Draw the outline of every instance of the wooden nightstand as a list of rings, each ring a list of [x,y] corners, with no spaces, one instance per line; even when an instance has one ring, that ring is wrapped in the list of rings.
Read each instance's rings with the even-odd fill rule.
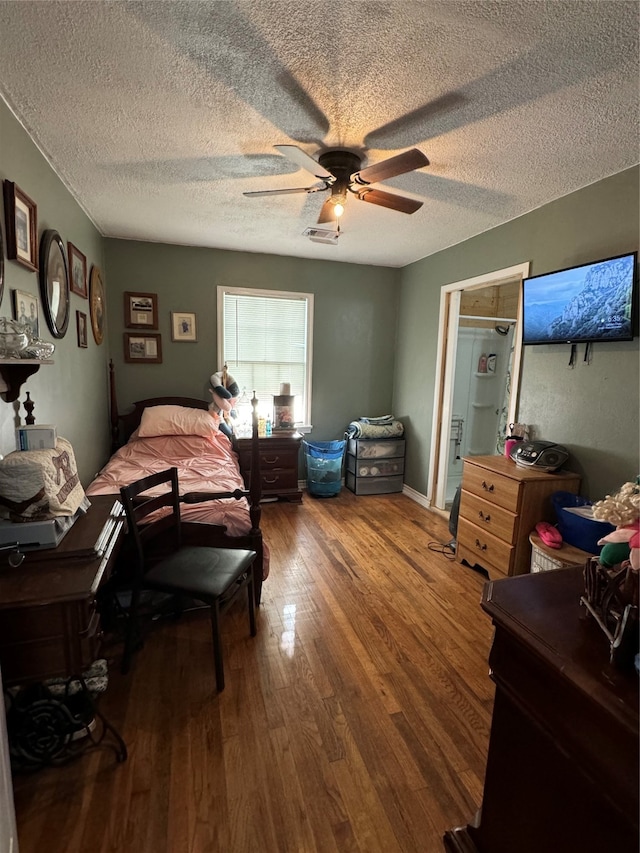
[[[299,473],[299,452],[302,435],[296,432],[291,434],[277,434],[259,439],[262,488],[262,497],[285,499],[298,502],[302,500],[302,493],[298,487]],[[237,441],[241,469],[243,473],[251,471],[251,438],[241,438]]]

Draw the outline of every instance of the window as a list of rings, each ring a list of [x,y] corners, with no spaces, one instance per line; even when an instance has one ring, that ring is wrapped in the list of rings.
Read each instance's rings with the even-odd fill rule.
[[[297,425],[310,425],[313,294],[218,287],[218,356],[220,365],[226,363],[229,371],[241,389],[246,389],[248,395],[255,391],[259,401],[259,409],[264,414],[271,414],[273,409],[273,396],[281,395],[281,384],[289,384],[291,395],[295,396],[294,417]]]

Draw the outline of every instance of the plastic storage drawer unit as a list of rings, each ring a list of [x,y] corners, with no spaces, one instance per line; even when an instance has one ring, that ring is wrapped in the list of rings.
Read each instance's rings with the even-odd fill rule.
[[[396,458],[362,459],[348,454],[347,459],[347,471],[348,471],[359,477],[393,476],[404,473],[404,457]]]
[[[345,485],[357,495],[383,494],[401,492],[403,485],[405,443],[404,439],[349,439],[347,451]]]
[[[403,479],[402,475],[387,477],[383,476],[375,477],[357,477],[352,473],[347,470],[346,477],[346,486],[357,495],[387,494],[401,492],[403,487]]]
[[[405,443],[404,439],[382,439],[378,440],[366,439],[349,439],[347,450],[348,454],[355,456],[358,459],[373,459],[397,457],[404,458],[405,452]]]

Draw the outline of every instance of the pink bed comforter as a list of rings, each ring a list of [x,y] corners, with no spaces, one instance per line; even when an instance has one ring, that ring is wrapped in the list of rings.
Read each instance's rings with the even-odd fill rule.
[[[132,436],[128,442],[113,455],[86,490],[87,496],[102,494],[117,494],[122,486],[148,475],[175,466],[178,470],[180,493],[196,491],[226,491],[244,487],[237,456],[228,438],[221,432],[215,432],[210,438],[192,435],[180,436],[162,436],[143,438]],[[229,534],[235,536],[248,533],[251,528],[248,501],[244,498],[216,500],[192,505],[181,505],[182,520],[221,524],[225,525]]]

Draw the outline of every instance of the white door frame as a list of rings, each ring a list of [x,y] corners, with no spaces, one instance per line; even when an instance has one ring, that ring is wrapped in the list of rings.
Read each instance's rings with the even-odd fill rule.
[[[441,451],[449,437],[451,419],[461,292],[488,287],[527,277],[529,273],[530,262],[520,264],[443,286],[441,290],[438,343],[434,397],[431,447],[427,491],[429,504],[444,510],[448,453]],[[511,373],[512,377],[507,423],[515,422],[519,387],[522,342],[521,301],[520,295],[514,335],[514,355]]]

